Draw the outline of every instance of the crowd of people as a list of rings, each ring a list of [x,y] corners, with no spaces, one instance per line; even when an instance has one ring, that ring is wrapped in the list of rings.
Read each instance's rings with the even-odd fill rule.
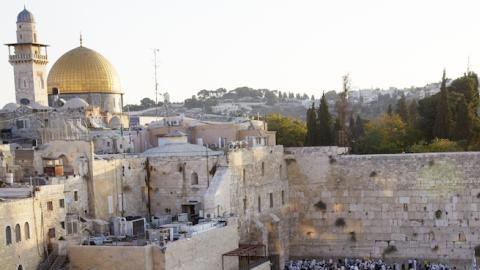
[[[286,262],[285,266],[285,270],[456,270],[456,267],[451,267],[445,264],[439,263],[434,263],[426,261],[421,262],[415,259],[409,260],[403,263],[387,263],[380,259],[352,259],[346,258],[337,260],[331,259],[327,260],[321,259],[323,260],[291,260]]]

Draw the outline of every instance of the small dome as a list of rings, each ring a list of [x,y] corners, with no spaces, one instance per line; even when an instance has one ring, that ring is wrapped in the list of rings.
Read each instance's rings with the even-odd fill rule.
[[[89,105],[86,101],[80,98],[74,98],[67,100],[64,105],[63,108],[68,109],[75,109],[82,108],[84,109],[88,107]]]
[[[18,104],[14,103],[9,103],[5,105],[2,110],[9,112],[12,112],[16,111],[19,106]]]
[[[19,13],[17,17],[17,23],[35,23],[35,19],[32,13],[25,8],[24,9],[24,10]]]

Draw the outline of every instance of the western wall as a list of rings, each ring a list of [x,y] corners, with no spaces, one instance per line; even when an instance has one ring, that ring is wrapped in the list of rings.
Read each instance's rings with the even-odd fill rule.
[[[285,158],[288,170],[290,214],[290,235],[289,252],[291,257],[312,257],[333,256],[403,258],[416,258],[440,260],[463,260],[471,262],[474,248],[479,245],[480,213],[478,205],[480,201],[480,152],[377,155],[342,155],[343,149],[334,147],[313,147],[311,148],[285,148]]]

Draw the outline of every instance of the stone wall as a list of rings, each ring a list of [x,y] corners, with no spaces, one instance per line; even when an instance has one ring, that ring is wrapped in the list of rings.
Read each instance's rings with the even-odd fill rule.
[[[230,152],[228,165],[231,172],[231,203],[232,213],[239,217],[240,227],[240,240],[242,244],[266,244],[268,254],[278,256],[278,262],[282,270],[284,260],[288,255],[289,229],[288,186],[286,165],[283,159],[284,151],[282,146],[266,146],[249,149],[241,149]]]
[[[148,194],[145,179],[146,175],[145,168],[145,159],[137,156],[112,155],[110,156],[105,156],[101,159],[97,159],[93,161],[93,168],[92,187],[93,193],[90,200],[93,204],[94,214],[95,218],[107,220],[115,216],[122,216],[122,211],[124,216],[135,216],[139,215],[146,216],[147,212]]]
[[[150,245],[144,246],[70,246],[69,251],[70,269],[75,270],[104,269],[131,270],[134,269],[140,269],[151,270],[155,269],[162,270],[188,270],[192,269],[203,270],[222,270],[222,254],[238,248],[239,240],[236,221],[225,227],[213,229],[193,236],[188,239],[179,240],[168,243],[165,250],[161,251],[159,247]],[[233,270],[238,269],[238,258],[234,257],[229,257],[224,260],[225,266],[224,270]]]
[[[291,257],[320,256],[365,256],[395,258],[417,258],[471,260],[474,247],[479,244],[480,214],[479,204],[480,200],[480,153],[471,152],[457,153],[407,154],[389,155],[338,155],[340,148],[287,148],[285,158],[288,164],[288,172],[291,214],[290,253]]]
[[[161,252],[159,246],[146,245],[148,246],[69,246],[68,256],[70,261],[70,270],[77,270],[104,269],[129,270],[137,269],[140,270],[150,270],[157,269],[161,270],[166,269],[161,267],[161,263],[164,256]]]
[[[156,215],[175,214],[182,213],[182,205],[191,201],[199,202],[202,210],[204,203],[204,195],[213,178],[214,172],[220,161],[221,157],[215,156],[209,156],[207,161],[207,157],[194,154],[193,152],[192,156],[182,157],[149,157],[150,175],[150,193],[152,214]]]
[[[17,269],[20,265],[25,269],[36,269],[37,265],[41,262],[47,249],[53,247],[60,236],[65,236],[65,231],[60,224],[65,220],[65,209],[59,206],[59,201],[64,198],[63,191],[63,185],[50,185],[38,187],[33,198],[5,200],[0,201],[0,243],[1,269]],[[7,243],[7,226],[11,231],[11,243]],[[17,224],[20,232],[18,240],[15,231]],[[49,229],[55,230],[55,235],[49,236]],[[47,205],[51,202],[52,209]]]

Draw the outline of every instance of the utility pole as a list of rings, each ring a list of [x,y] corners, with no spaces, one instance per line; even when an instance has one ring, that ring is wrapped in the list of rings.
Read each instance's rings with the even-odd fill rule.
[[[158,121],[158,85],[157,70],[158,66],[157,61],[157,52],[159,52],[159,49],[154,48],[153,50],[154,56],[154,69],[155,75],[154,73],[155,79],[155,106],[156,110],[155,115]]]

